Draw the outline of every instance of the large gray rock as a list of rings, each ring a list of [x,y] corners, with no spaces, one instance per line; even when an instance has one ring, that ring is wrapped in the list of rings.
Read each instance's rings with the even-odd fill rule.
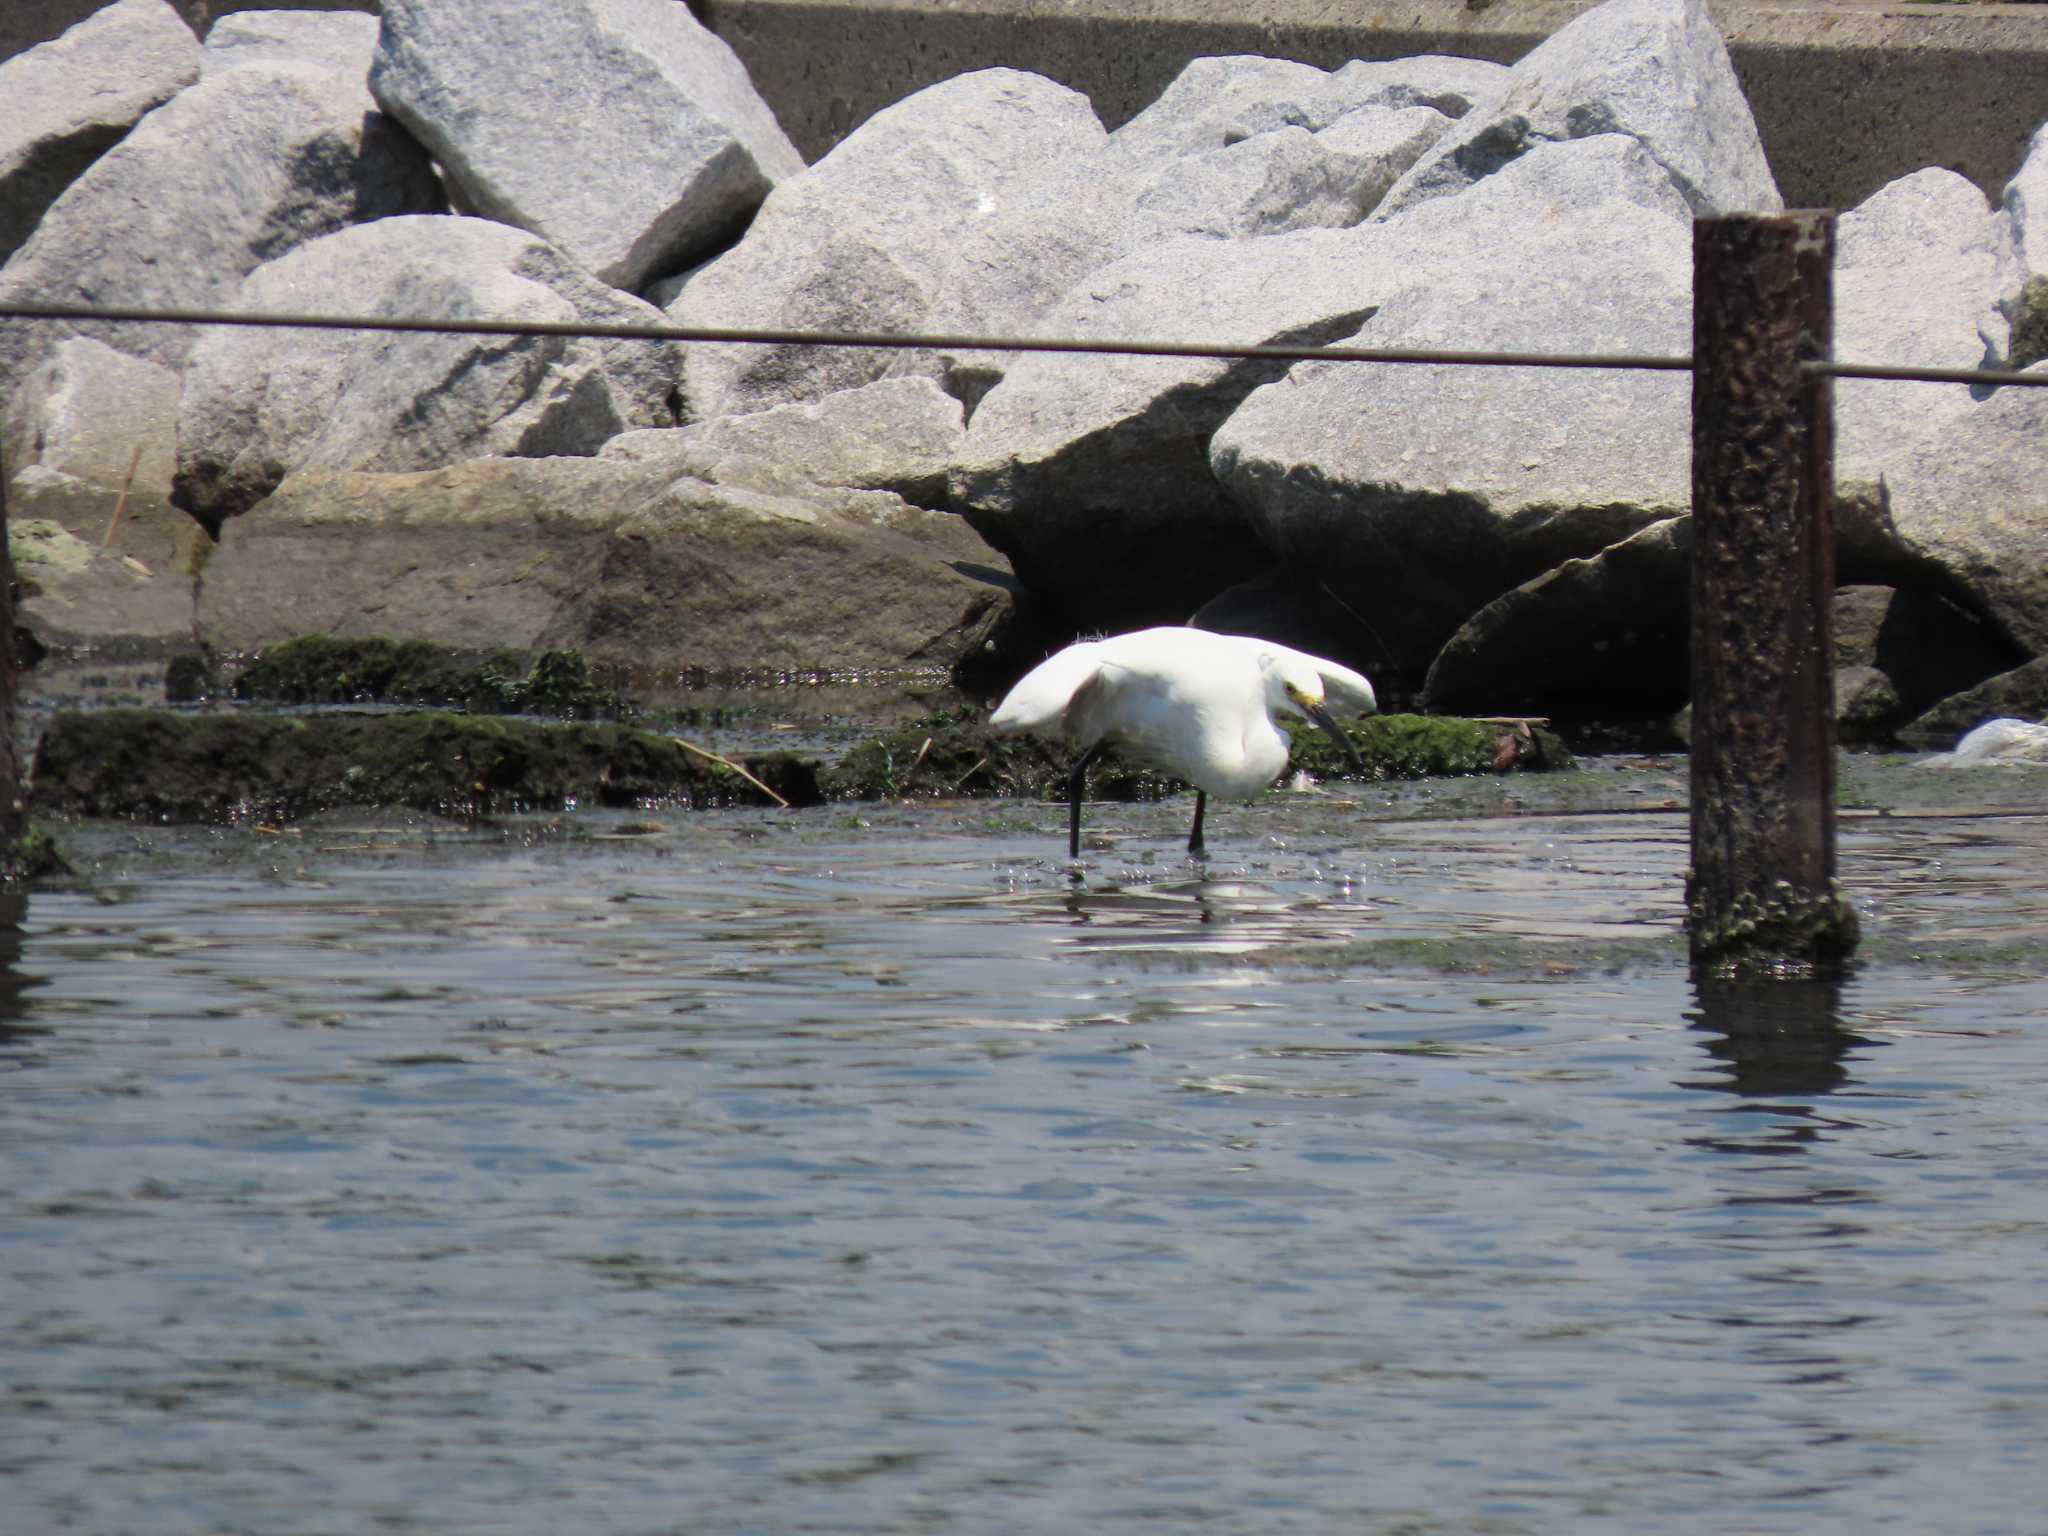
[[[1380,218],[1481,181],[1539,144],[1616,132],[1634,138],[1662,165],[1695,213],[1778,210],[1783,205],[1724,45],[1702,0],[1608,0],[1574,19],[1517,63],[1501,90],[1472,111],[1399,181],[1379,207]]]
[[[2017,297],[2017,273],[2006,220],[1996,218],[1976,185],[1953,172],[1932,167],[1891,183],[1838,220],[1834,289],[1836,308],[1835,357],[1844,362],[1954,368],[2001,366],[2008,328],[2001,306]],[[1839,379],[1836,385],[1836,465],[1842,479],[1876,478],[1904,441],[1972,407],[1970,386]]]
[[[1137,191],[1126,228],[1111,227],[1115,248],[1129,251],[1184,234],[1237,238],[1319,227],[1346,227],[1360,222],[1394,183],[1452,124],[1449,118],[1429,107],[1365,107],[1349,112],[1318,132],[1294,125],[1264,131],[1217,148],[1191,152],[1168,161]],[[1109,175],[1122,168],[1113,154],[1108,161]]]
[[[620,459],[484,460],[412,475],[309,471],[287,480],[259,515],[230,522],[208,564],[197,615],[200,638],[221,651],[242,652],[305,632],[418,639],[472,650],[497,646],[579,648],[596,658],[666,672],[697,668],[709,675],[943,670],[978,643],[1009,600],[1000,561],[957,518],[912,508],[886,493],[821,490],[764,464],[727,466],[737,477],[728,484],[670,477],[663,466]]]
[[[466,649],[533,646],[565,602],[584,588],[587,560],[621,518],[660,492],[666,477],[653,466],[579,458],[482,460],[409,474],[306,470],[279,489],[255,516],[230,520],[209,559],[197,609],[198,636],[210,646],[232,655],[307,633],[418,639]]]
[[[169,502],[179,381],[171,369],[126,356],[86,337],[63,341],[13,394],[0,421],[0,459],[9,477],[4,497],[23,582],[17,618],[50,649],[157,650],[173,642],[189,644],[193,612],[192,578],[205,535]]]
[[[1392,60],[1374,61],[1352,60],[1336,71],[1336,87],[1341,97],[1355,107],[1372,106],[1401,108],[1423,106],[1455,119],[1461,117],[1507,88],[1512,70],[1492,61],[1444,55],[1419,55]]]
[[[1299,62],[1253,55],[1203,57],[1191,61],[1155,101],[1110,136],[1112,150],[1125,161],[1162,160],[1208,152],[1290,126],[1318,134],[1358,108],[1428,107],[1450,118],[1462,117],[1472,104],[1498,91],[1509,76],[1506,67],[1485,61],[1433,55],[1378,62],[1352,61],[1333,73]]]
[[[468,0],[383,0],[383,27],[369,85],[379,102],[427,145],[461,193],[464,207],[541,235],[608,283],[630,290],[680,269],[732,235],[776,184],[802,171],[802,162],[730,47],[673,0],[553,0],[543,5],[477,5]]]
[[[2034,132],[2021,167],[2004,189],[2001,210],[2009,223],[2010,237],[2024,276],[2048,276],[2048,122]]]
[[[377,43],[379,24],[376,16],[358,11],[254,10],[224,14],[207,30],[201,62],[201,78],[211,78],[224,70],[252,64],[300,64],[333,69],[366,84]]]
[[[2029,656],[2048,652],[2048,387],[2005,388],[1918,438],[1895,457],[1886,477],[1891,514],[1899,536],[1923,556],[1939,564]],[[2048,363],[2027,371],[2048,378]]]
[[[1288,365],[1269,361],[1044,353],[1021,356],[974,413],[952,481],[953,498],[981,533],[1008,555],[1026,585],[1083,624],[1128,627],[1162,621],[1181,622],[1217,588],[1241,578],[1263,558],[1246,517],[1205,471],[1209,437],[1254,387],[1278,377]],[[1044,322],[1056,334],[1090,337],[1318,344],[1353,331],[1394,283],[1373,257],[1374,236],[1316,229],[1251,241],[1184,238],[1137,251],[1090,276]]]
[[[939,509],[946,503],[948,469],[959,453],[964,435],[962,405],[928,378],[887,379],[810,402],[662,430],[629,431],[604,444],[601,456],[667,464],[672,474],[718,480],[719,466],[734,458],[774,462],[815,485],[892,492],[917,505]]]
[[[1182,234],[1232,239],[1316,227],[1343,227],[1358,223],[1394,178],[1367,157],[1347,154],[1320,135],[1295,126],[1259,134],[1225,147],[1176,159],[1136,198],[1133,213],[1139,227],[1127,244],[1131,249]]]
[[[158,659],[191,647],[194,604],[193,565],[167,558],[155,563],[102,544],[97,534],[81,535],[57,519],[15,514],[11,509],[6,531],[17,589],[16,622],[47,651],[103,659]]]
[[[87,304],[118,298],[123,304],[206,309],[227,305],[248,272],[304,243],[356,222],[442,206],[440,187],[423,152],[381,113],[367,112],[362,84],[334,71],[310,67],[250,65],[193,86],[150,114],[71,185],[0,275],[0,296]],[[46,322],[35,326],[0,326],[0,392],[69,334],[91,334],[135,356],[176,365],[194,341],[187,327]],[[308,294],[302,300],[318,308],[324,295]]]
[[[547,645],[578,648],[602,660],[679,668],[717,678],[785,678],[810,674],[858,675],[878,683],[944,675],[997,641],[1011,617],[1014,592],[1004,562],[956,516],[912,507],[889,493],[817,488],[769,462],[729,456],[718,464],[719,482],[684,476],[619,523],[542,639]]]
[[[1315,136],[1324,149],[1353,160],[1359,182],[1357,197],[1367,213],[1376,208],[1399,177],[1448,132],[1454,119],[1435,108],[1420,104],[1408,106],[1367,105],[1349,112]]]
[[[1621,134],[1603,134],[1551,144],[1538,144],[1501,171],[1452,197],[1429,200],[1374,223],[1396,231],[1420,253],[1433,243],[1466,252],[1469,260],[1489,260],[1483,247],[1489,225],[1504,228],[1595,219],[1604,203],[1629,204],[1689,228],[1694,213],[1667,169],[1637,141]]]
[[[173,370],[119,353],[94,339],[75,337],[62,341],[13,394],[0,418],[0,458],[11,477],[32,468],[116,496],[124,484],[147,495],[168,496],[174,463],[179,379]]]
[[[680,349],[653,342],[326,330],[307,332],[282,349],[267,331],[217,326],[207,331],[189,358],[179,418],[178,500],[213,527],[253,506],[296,468],[418,470],[478,457],[590,455],[625,427],[671,425]],[[423,215],[388,219],[339,231],[259,268],[241,285],[236,306],[256,311],[298,308],[316,294],[322,306],[353,314],[603,324],[657,324],[660,312],[597,281],[538,237],[507,225],[468,217]]]
[[[196,38],[167,0],[118,0],[51,41],[0,62],[0,264],[23,244],[49,205],[96,159],[121,139],[141,117],[199,77],[201,52]]]
[[[1417,681],[1442,644],[1477,607],[1564,559],[1592,554],[1644,526],[1687,510],[1690,502],[1689,382],[1685,374],[1309,363],[1251,395],[1212,440],[1211,465],[1284,564],[1375,625],[1384,648],[1367,669],[1395,685]],[[1455,198],[1432,200],[1382,227],[1376,258],[1389,275],[1378,310],[1354,340],[1358,346],[1685,355],[1691,334],[1691,235],[1679,199],[1638,144],[1609,136],[1538,148]],[[1582,197],[1588,184],[1626,190],[1633,201]]]
[[[1159,97],[1109,137],[1119,158],[1127,161],[1164,160],[1216,150],[1286,126],[1314,132],[1330,125],[1355,103],[1337,89],[1332,73],[1302,62],[1253,55],[1201,57],[1190,61]]]
[[[1078,278],[1114,253],[1103,235],[1102,201],[1110,195],[1098,164],[1106,136],[1085,97],[1036,75],[998,68],[964,75],[923,90],[877,113],[810,169],[775,189],[739,245],[692,275],[667,312],[681,326],[817,329],[868,332],[1004,333],[1051,304]],[[936,354],[812,347],[698,344],[690,349],[686,373],[689,414],[698,419],[811,400],[898,372],[942,376],[947,361]]]

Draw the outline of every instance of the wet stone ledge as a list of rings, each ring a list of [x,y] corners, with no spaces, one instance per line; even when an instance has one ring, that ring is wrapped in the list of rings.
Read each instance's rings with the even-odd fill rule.
[[[157,822],[280,821],[343,807],[401,808],[466,818],[531,811],[557,812],[567,805],[693,807],[818,803],[817,765],[792,753],[766,753],[728,762],[656,733],[607,724],[564,724],[439,712],[288,716],[118,709],[54,715],[34,755],[33,792],[37,813],[129,818]]]

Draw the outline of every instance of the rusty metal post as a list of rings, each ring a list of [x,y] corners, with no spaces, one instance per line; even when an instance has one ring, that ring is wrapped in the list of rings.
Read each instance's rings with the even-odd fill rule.
[[[1715,968],[1820,970],[1839,964],[1856,946],[1857,922],[1836,881],[1834,725],[1831,628],[1833,586],[1833,381],[1801,367],[1831,357],[1834,214],[1825,210],[1701,218],[1694,227],[1691,852],[1687,894],[1690,946],[1695,963]]]

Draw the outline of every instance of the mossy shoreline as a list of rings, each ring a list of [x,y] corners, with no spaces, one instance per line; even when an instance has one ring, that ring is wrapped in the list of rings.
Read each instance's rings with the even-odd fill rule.
[[[343,807],[393,807],[467,818],[528,811],[558,811],[568,805],[709,807],[911,798],[1051,797],[1063,794],[1072,753],[1034,738],[996,738],[979,719],[937,718],[864,740],[833,763],[786,751],[728,759],[672,736],[621,724],[563,723],[439,710],[286,714],[122,708],[55,714],[36,751],[31,786],[41,812],[165,822],[279,821]],[[1413,778],[1569,764],[1561,745],[1504,738],[1497,728],[1472,722],[1397,716],[1358,722],[1350,731],[1366,764],[1366,779]],[[1103,800],[1154,800],[1186,788],[1177,781],[1111,753],[1090,773],[1090,795]],[[1293,768],[1337,779],[1334,749],[1303,738]]]
[[[467,655],[423,642],[307,635],[264,649],[230,673],[197,654],[173,662],[166,676],[166,695],[173,703],[226,694],[240,701],[284,705],[337,705],[382,703],[455,709],[470,713],[544,715],[586,720],[628,717],[633,710],[617,690],[597,681],[586,659],[576,651],[523,652],[503,649]]]
[[[560,724],[433,711],[292,716],[115,709],[54,716],[37,749],[31,781],[39,812],[170,822],[280,821],[343,807],[401,808],[464,818],[540,810],[552,812],[583,801],[605,806],[689,806],[819,802],[816,763],[792,753],[768,753],[729,761],[659,734],[616,725]]]
[[[179,709],[117,708],[57,712],[36,751],[31,788],[43,813],[176,823],[289,820],[343,807],[403,809],[469,818],[590,804],[614,807],[790,805],[899,798],[1063,797],[1073,754],[1063,743],[993,734],[980,707],[957,708],[869,736],[833,759],[770,751],[733,760],[652,728],[663,716],[637,706],[572,651],[462,653],[418,642],[308,635],[226,666],[205,655],[181,658],[165,674],[165,697]],[[1322,778],[1408,779],[1571,766],[1571,757],[1557,737],[1528,725],[1397,715],[1359,720],[1348,728],[1365,768],[1354,774],[1332,744],[1311,728],[1296,732],[1290,769]],[[1160,799],[1187,786],[1111,750],[1089,774],[1091,799]]]

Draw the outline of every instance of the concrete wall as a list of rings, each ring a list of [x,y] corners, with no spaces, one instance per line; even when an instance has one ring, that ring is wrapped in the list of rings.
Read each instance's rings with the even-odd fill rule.
[[[923,86],[974,69],[1002,64],[1037,71],[1087,93],[1109,126],[1121,123],[1151,99],[1188,59],[1210,53],[1250,52],[1297,58],[1328,67],[1350,60],[1443,51],[1512,62],[1590,4],[1589,0],[960,0],[688,0],[694,10],[735,47],[799,148],[815,159],[877,109]],[[1897,177],[1931,164],[1955,169],[1995,196],[2018,164],[2033,128],[2048,120],[2048,4],[1919,4],[1909,0],[1708,0],[1729,44],[1782,190],[1791,204],[1847,206]],[[49,37],[97,8],[96,0],[0,0],[0,57]],[[217,15],[261,5],[374,10],[376,0],[174,0],[199,31]]]

